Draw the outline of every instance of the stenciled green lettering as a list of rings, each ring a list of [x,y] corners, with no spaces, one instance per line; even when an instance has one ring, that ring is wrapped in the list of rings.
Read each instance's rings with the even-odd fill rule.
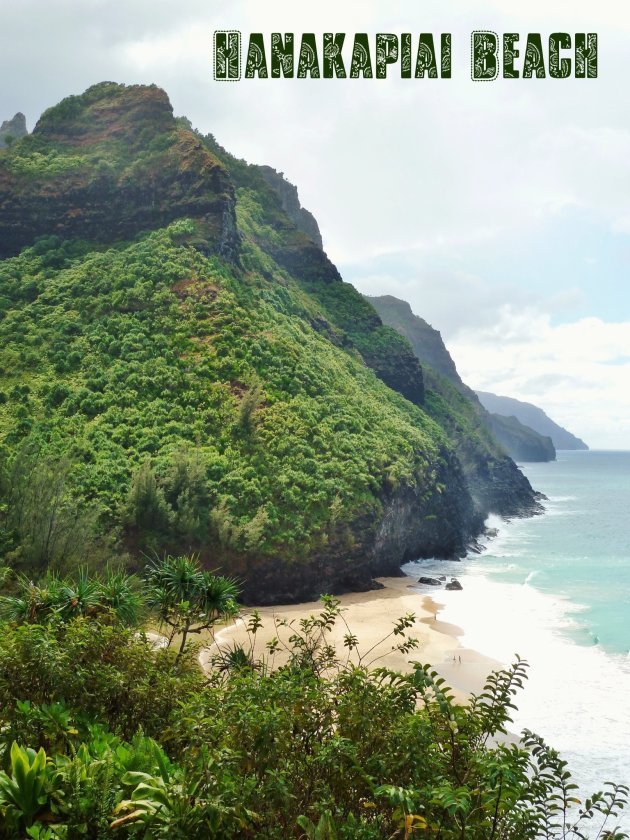
[[[401,36],[400,50],[401,70],[401,78],[406,79],[411,79],[412,49],[412,38],[411,33],[403,33]]]
[[[430,78],[438,78],[438,67],[436,59],[434,39],[432,34],[422,33],[419,38],[419,43],[416,63],[415,74],[416,79],[424,78],[426,74]]]
[[[324,78],[333,78],[335,75],[340,78],[346,78],[346,70],[343,62],[342,51],[345,38],[345,33],[324,33],[324,40],[323,63],[323,74]]]
[[[441,49],[442,53],[441,60],[441,78],[451,79],[452,75],[452,37],[451,33],[443,33],[441,36]]]
[[[294,35],[286,32],[284,41],[280,33],[272,33],[271,40],[271,74],[272,78],[278,78],[282,75],[287,78],[293,78],[294,74]]]
[[[298,63],[297,78],[307,78],[308,75],[315,79],[320,78],[320,71],[315,34],[313,33],[304,33],[302,36]]]
[[[250,36],[246,62],[245,71],[245,78],[252,79],[258,74],[260,78],[268,78],[268,73],[266,56],[263,33],[252,33]]]
[[[216,31],[214,38],[214,77],[217,80],[228,81],[234,81],[240,79],[240,33],[236,31]]]
[[[520,56],[520,52],[516,45],[519,40],[519,35],[515,33],[506,33],[503,37],[503,74],[504,78],[512,79],[516,79],[520,77],[520,72],[515,67],[515,60]]]
[[[379,33],[376,37],[376,78],[384,80],[387,76],[387,68],[389,64],[393,64],[398,61],[399,53],[399,40],[397,35]]]
[[[565,57],[560,58],[560,49],[571,49],[572,43],[571,36],[567,33],[553,33],[549,39],[549,74],[551,78],[562,79],[567,78],[571,75],[572,65],[571,60]]]
[[[575,57],[576,63],[576,78],[597,78],[598,74],[598,36],[594,33],[585,34],[581,33],[575,35],[576,51]]]
[[[546,78],[546,74],[542,44],[541,36],[537,33],[531,33],[528,35],[523,72],[523,78],[532,78],[534,74],[539,78]]]
[[[489,31],[474,31],[472,35],[472,79],[475,81],[493,81],[497,78],[499,71],[499,42],[496,33]]]
[[[359,78],[362,74],[365,79],[373,78],[373,73],[369,41],[367,33],[357,33],[355,36],[352,55],[350,75],[351,78]]]

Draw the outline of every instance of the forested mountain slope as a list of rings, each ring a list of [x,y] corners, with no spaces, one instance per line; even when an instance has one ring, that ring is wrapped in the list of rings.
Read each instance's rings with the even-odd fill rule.
[[[469,408],[433,390],[428,400],[421,366],[407,340],[383,323],[373,307],[342,279],[321,248],[285,214],[281,197],[259,168],[238,160],[173,114],[168,98],[159,88],[103,83],[44,112],[34,131],[0,154],[0,552],[14,566],[30,569],[102,562],[127,551],[131,567],[153,553],[197,551],[206,565],[240,577],[245,600],[260,602],[299,600],[326,592],[369,587],[375,574],[395,573],[404,559],[461,554],[492,509],[511,515],[535,510],[538,502],[527,481],[491,438],[469,423]]]

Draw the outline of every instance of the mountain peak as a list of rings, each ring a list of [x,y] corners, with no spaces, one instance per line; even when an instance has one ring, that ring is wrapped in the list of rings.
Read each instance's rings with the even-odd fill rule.
[[[27,134],[26,120],[25,115],[21,112],[17,112],[11,120],[4,120],[0,128],[0,148],[4,148]]]
[[[143,134],[146,140],[147,132],[155,134],[170,130],[173,126],[173,110],[167,93],[157,86],[134,85],[128,86],[112,82],[102,82],[87,89],[83,94],[69,96],[43,113],[36,125],[33,134],[51,140],[57,140],[79,147],[109,140],[140,140]]]
[[[44,112],[31,135],[12,145],[0,160],[0,256],[12,256],[40,236],[54,234],[66,239],[82,239],[104,244],[130,239],[142,232],[162,227],[179,218],[192,218],[199,227],[198,245],[206,252],[217,252],[235,261],[238,250],[233,183],[223,165],[190,129],[176,121],[168,96],[160,87],[103,82],[63,101]]]

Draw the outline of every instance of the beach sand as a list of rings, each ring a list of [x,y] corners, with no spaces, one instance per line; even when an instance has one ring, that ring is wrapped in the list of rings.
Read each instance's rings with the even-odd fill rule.
[[[348,653],[343,644],[344,635],[349,631],[359,640],[358,651],[350,654],[352,662],[365,664],[370,667],[385,667],[404,672],[412,670],[414,661],[431,665],[450,685],[457,702],[465,702],[470,695],[481,690],[488,674],[502,665],[476,652],[461,647],[458,640],[463,631],[456,626],[440,621],[440,600],[418,588],[413,578],[407,576],[398,578],[380,578],[383,589],[337,596],[341,603],[343,620],[338,620],[333,631],[326,634],[326,640],[335,646],[340,660],[345,663]],[[274,666],[286,661],[286,652],[283,645],[298,627],[300,620],[320,613],[323,607],[321,601],[295,605],[258,608],[263,625],[256,633],[254,656],[268,655],[266,645],[276,637],[281,641],[280,649],[273,661]],[[244,609],[241,618],[231,625],[216,632],[214,644],[208,640],[201,648],[200,660],[204,665],[221,650],[229,650],[235,643],[249,649],[251,638],[246,631],[246,624],[252,611]],[[409,613],[415,613],[416,623],[406,633],[420,642],[416,648],[405,654],[395,649],[401,637],[389,635],[397,619]],[[277,625],[285,620],[289,626]]]

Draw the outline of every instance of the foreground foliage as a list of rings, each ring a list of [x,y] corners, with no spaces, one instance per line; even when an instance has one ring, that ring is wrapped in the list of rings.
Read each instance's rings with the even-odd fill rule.
[[[255,612],[248,620],[251,644],[239,648],[214,646],[205,674],[199,666],[196,646],[176,644],[160,649],[117,618],[115,612],[46,613],[38,624],[25,619],[0,625],[0,837],[5,838],[209,838],[300,837],[343,840],[416,837],[481,840],[591,837],[588,825],[604,826],[598,837],[622,838],[614,829],[616,815],[626,800],[627,788],[613,784],[580,805],[565,762],[535,734],[525,731],[517,744],[504,739],[515,695],[526,677],[526,664],[518,659],[510,669],[490,675],[484,691],[465,707],[456,705],[445,684],[430,667],[417,664],[409,675],[353,664],[328,645],[329,632],[342,617],[338,602],[327,597],[320,613],[295,627],[282,664],[273,666],[277,641],[260,654],[256,652],[256,635],[262,623]],[[393,632],[401,649],[411,650],[411,616],[397,622]],[[173,593],[173,570],[195,567],[189,557],[188,563],[165,561],[163,569]],[[345,644],[354,650],[359,642],[349,633]]]

